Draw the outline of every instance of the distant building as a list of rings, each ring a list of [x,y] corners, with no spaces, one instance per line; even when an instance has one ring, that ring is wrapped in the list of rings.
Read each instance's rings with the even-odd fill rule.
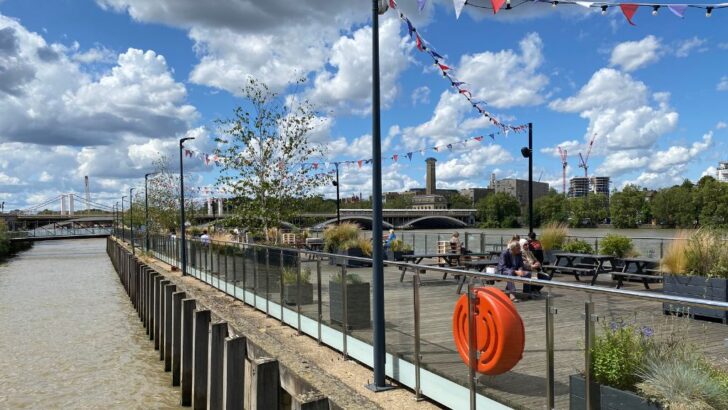
[[[728,161],[723,161],[725,162],[720,162],[719,165],[717,172],[717,177],[718,181],[728,183]]]
[[[609,200],[610,192],[610,177],[593,177],[589,178],[581,177],[575,177],[570,180],[568,195],[570,197],[586,197],[589,193],[604,194]]]
[[[522,207],[528,206],[528,188],[529,182],[528,180],[514,179],[503,179],[495,182],[495,193],[507,193],[513,196],[518,200]],[[533,181],[533,198],[534,202],[539,198],[547,195],[549,191],[549,186],[547,183],[537,182]]]
[[[429,195],[419,195],[412,197],[412,209],[422,210],[433,209],[447,209],[447,201],[445,197],[441,195]]]
[[[459,190],[459,194],[469,199],[472,205],[474,205],[482,199],[489,195],[493,194],[496,190],[489,188],[468,188]]]
[[[591,193],[604,194],[608,200],[610,193],[610,177],[592,177],[590,181],[591,185]]]

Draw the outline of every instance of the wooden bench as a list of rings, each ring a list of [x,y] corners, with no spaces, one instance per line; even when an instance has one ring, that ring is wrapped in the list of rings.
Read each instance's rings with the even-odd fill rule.
[[[649,283],[660,282],[663,280],[662,274],[659,270],[647,269],[646,272],[653,272],[657,274],[641,274],[625,272],[617,272],[619,271],[612,272],[612,278],[617,280],[617,284],[616,288],[618,289],[622,288],[624,284],[624,280],[628,280],[633,278],[637,279],[641,279],[645,289],[650,290]]]
[[[576,280],[580,282],[580,276],[589,274],[594,275],[597,267],[572,267],[552,265],[543,265],[542,268],[543,271],[548,273],[552,277],[555,272],[566,274],[573,274]]]

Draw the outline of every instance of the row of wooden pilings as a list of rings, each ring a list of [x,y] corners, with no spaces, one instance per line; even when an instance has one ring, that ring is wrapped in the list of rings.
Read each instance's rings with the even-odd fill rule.
[[[328,399],[321,397],[313,397],[309,400],[285,400],[280,387],[278,362],[270,358],[250,358],[248,354],[248,342],[245,337],[234,335],[226,322],[213,322],[211,311],[203,307],[194,299],[189,297],[167,278],[131,254],[114,240],[108,239],[107,251],[126,291],[148,335],[164,364],[164,370],[171,373],[171,385],[181,387],[181,406],[191,406],[195,409],[277,409],[281,408],[304,409],[330,409]]]

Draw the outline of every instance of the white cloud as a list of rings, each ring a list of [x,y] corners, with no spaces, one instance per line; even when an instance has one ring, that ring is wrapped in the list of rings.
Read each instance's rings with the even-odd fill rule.
[[[717,168],[714,166],[709,166],[706,170],[701,173],[701,178],[707,176],[711,176],[715,178],[717,174]]]
[[[7,174],[0,172],[0,186],[20,185],[22,184],[20,179],[16,177],[12,176],[8,176]]]
[[[707,47],[703,47],[707,40],[699,38],[696,35],[695,37],[682,41],[678,45],[675,51],[675,55],[680,58],[685,58],[689,56],[693,51],[703,52],[707,51]]]
[[[723,76],[717,86],[717,90],[720,91],[728,91],[728,76]]]
[[[468,83],[463,87],[468,89],[476,100],[485,100],[490,106],[498,108],[538,105],[544,101],[543,91],[549,81],[547,76],[537,71],[543,63],[543,42],[537,33],[530,33],[519,42],[520,52],[512,50],[503,50],[496,53],[488,51],[470,55],[463,55],[455,73],[457,79]]]
[[[471,179],[483,179],[484,174],[484,166],[491,166],[508,163],[513,161],[513,156],[500,145],[482,145],[475,148],[470,148],[464,153],[456,157],[446,161],[438,162],[436,170],[438,181],[451,182],[464,181],[468,185],[472,185]]]
[[[710,147],[712,143],[712,131],[703,136],[702,141],[696,141],[689,147],[673,146],[666,150],[654,153],[649,160],[649,170],[657,172],[664,172],[671,168],[682,166],[690,162]]]
[[[429,97],[430,95],[430,88],[426,86],[422,86],[415,89],[412,93],[411,97],[413,105],[424,104],[428,104],[430,101]]]
[[[717,131],[718,130],[728,128],[728,124],[727,123],[723,121],[719,121],[716,125],[715,127]]]
[[[639,41],[631,41],[620,43],[613,49],[610,60],[610,66],[620,66],[623,70],[628,72],[636,70],[652,63],[656,62],[660,59],[662,52],[662,46],[659,39],[652,35],[650,35]]]

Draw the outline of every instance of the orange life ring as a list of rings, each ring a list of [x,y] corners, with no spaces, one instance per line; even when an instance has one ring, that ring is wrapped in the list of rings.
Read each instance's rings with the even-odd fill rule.
[[[521,360],[525,343],[525,332],[523,322],[513,303],[505,293],[494,287],[479,287],[472,289],[477,298],[473,307],[475,320],[476,350],[479,354],[475,371],[488,375],[498,375],[509,371]],[[453,318],[453,334],[458,351],[465,364],[469,366],[468,299],[467,294],[463,294],[456,303]]]

